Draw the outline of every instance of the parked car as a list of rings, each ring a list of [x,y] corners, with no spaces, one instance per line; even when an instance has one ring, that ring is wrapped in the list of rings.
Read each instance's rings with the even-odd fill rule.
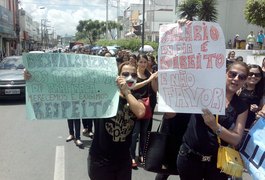
[[[0,99],[10,99],[25,98],[25,81],[23,76],[24,64],[23,66],[22,56],[11,56],[4,58],[0,63]]]

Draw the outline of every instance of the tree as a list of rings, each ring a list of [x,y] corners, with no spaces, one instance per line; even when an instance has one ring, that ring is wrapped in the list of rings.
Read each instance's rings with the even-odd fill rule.
[[[180,13],[180,18],[185,18],[192,21],[197,14],[198,13],[199,1],[200,0],[185,0],[180,3],[182,4],[179,4],[177,8]]]
[[[95,41],[99,39],[101,34],[103,34],[102,25],[102,23],[97,20],[96,21],[92,21],[91,19],[89,20],[80,20],[78,26],[76,28],[78,32],[76,34],[76,38],[77,40],[86,38],[89,39],[90,44],[94,44]]]
[[[117,23],[114,21],[108,21],[108,31],[112,38],[113,39],[115,39],[115,34],[117,33],[113,32],[113,31],[117,30],[115,31],[121,31],[123,28],[121,24]]]
[[[180,13],[180,18],[185,18],[189,20],[193,20],[195,19],[205,21],[216,22],[217,20],[217,15],[218,13],[216,8],[217,2],[216,0],[185,0],[180,3],[177,8]]]
[[[76,28],[77,32],[76,35],[76,39],[78,40],[87,38],[89,40],[90,44],[93,44],[103,36],[106,32],[106,22],[101,22],[97,20],[93,21],[90,19],[88,20],[81,20]],[[114,21],[109,21],[108,24],[108,30],[111,35],[112,39],[114,39],[114,33],[111,32],[116,29],[121,30],[122,30],[122,26]]]
[[[217,2],[216,0],[200,0],[199,6],[198,17],[199,20],[211,22],[216,22],[217,20],[217,15],[218,13],[216,8]]]
[[[244,11],[245,17],[248,23],[263,27],[264,29],[265,27],[265,0],[247,0],[246,6]]]

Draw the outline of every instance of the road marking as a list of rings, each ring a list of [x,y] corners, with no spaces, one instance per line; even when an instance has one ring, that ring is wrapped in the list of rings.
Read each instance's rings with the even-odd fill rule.
[[[55,163],[54,176],[54,180],[65,180],[65,155],[64,146],[56,146]]]

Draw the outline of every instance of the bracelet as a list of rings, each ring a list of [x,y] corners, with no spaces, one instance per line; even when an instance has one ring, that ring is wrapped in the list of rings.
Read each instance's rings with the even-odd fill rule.
[[[215,133],[218,137],[221,133],[222,131],[222,126],[220,125],[219,127],[215,132]]]

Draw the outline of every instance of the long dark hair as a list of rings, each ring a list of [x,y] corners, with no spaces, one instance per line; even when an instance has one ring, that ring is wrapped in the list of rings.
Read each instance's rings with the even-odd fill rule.
[[[146,54],[144,53],[140,53],[139,55],[138,53],[137,62],[142,58],[146,59],[147,62],[148,60],[148,58]],[[147,67],[144,72],[145,75],[148,79],[151,75],[151,74],[147,69]]]
[[[260,98],[263,96],[264,84],[264,80],[262,68],[258,65],[256,64],[250,64],[249,66],[248,64],[249,70],[253,68],[257,68],[258,69],[260,74],[261,74],[261,78],[259,82],[255,85],[255,91],[259,99]]]
[[[227,68],[226,67],[226,72],[228,72],[233,66],[237,65],[237,64],[242,66],[245,67],[247,77],[249,73],[249,67],[245,62],[241,61],[234,61],[233,63],[229,64]]]

